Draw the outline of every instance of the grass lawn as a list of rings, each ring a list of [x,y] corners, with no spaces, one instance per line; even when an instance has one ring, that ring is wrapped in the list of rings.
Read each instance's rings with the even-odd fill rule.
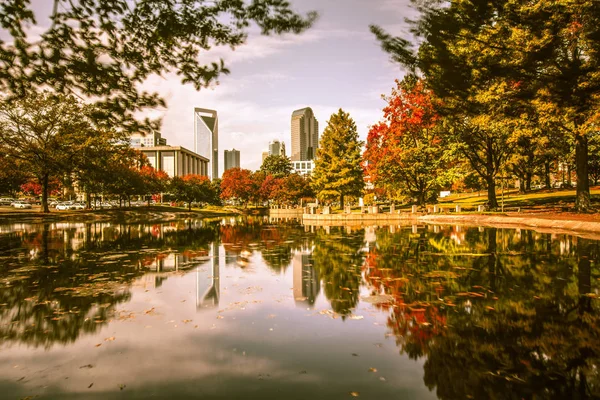
[[[542,189],[525,194],[521,194],[514,190],[504,192],[504,203],[505,207],[531,207],[557,205],[566,205],[570,203],[574,203],[576,193],[575,189],[556,189],[550,190]],[[459,204],[464,207],[474,207],[487,203],[487,196],[486,192],[481,192],[481,196],[477,196],[478,193],[454,195],[440,199],[440,206],[452,206]],[[591,190],[592,202],[600,202],[600,187],[593,187]],[[502,201],[502,197],[501,193],[497,193],[497,199],[500,206]]]

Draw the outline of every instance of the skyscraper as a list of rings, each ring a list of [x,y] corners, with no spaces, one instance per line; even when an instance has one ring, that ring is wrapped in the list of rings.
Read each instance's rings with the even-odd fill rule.
[[[233,149],[231,150],[225,150],[224,153],[224,171],[225,171],[232,168],[239,168],[240,166],[240,151],[236,150],[237,149]]]
[[[318,130],[318,122],[314,116],[312,109],[307,107],[307,108],[297,110],[292,113],[291,122],[291,161],[301,161],[312,160],[316,157],[317,153],[319,137]]]
[[[278,140],[274,140],[269,143],[269,155],[283,156],[287,155],[285,153],[285,143]]]
[[[194,108],[194,151],[205,158],[209,159],[208,176],[211,180],[219,177],[218,168],[218,123],[217,112],[213,110],[198,108]]]

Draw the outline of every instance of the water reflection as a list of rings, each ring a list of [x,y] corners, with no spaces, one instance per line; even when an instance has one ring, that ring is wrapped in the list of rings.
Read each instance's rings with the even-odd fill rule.
[[[73,345],[85,336],[97,336],[102,328],[118,322],[124,305],[133,302],[133,293],[143,294],[140,303],[169,290],[178,295],[189,289],[194,316],[170,317],[185,304],[185,297],[159,299],[171,311],[164,311],[168,325],[209,320],[202,335],[217,327],[213,322],[222,319],[228,323],[201,353],[218,363],[221,372],[233,367],[225,363],[229,348],[216,348],[222,342],[235,349],[258,347],[264,358],[290,364],[300,355],[289,356],[292,347],[331,371],[340,370],[339,382],[359,380],[361,375],[349,376],[347,355],[373,356],[374,363],[394,365],[385,352],[359,351],[354,347],[384,348],[380,337],[391,337],[394,359],[420,360],[409,367],[418,368],[423,380],[405,383],[417,392],[423,384],[440,399],[489,398],[598,398],[600,394],[600,346],[598,242],[571,236],[521,230],[433,226],[339,227],[308,227],[289,221],[230,218],[211,221],[187,220],[163,224],[18,224],[0,229],[0,342],[8,351],[14,343],[47,350],[54,344]],[[367,393],[393,397],[391,378],[387,387],[365,384]],[[265,339],[265,332],[278,332],[282,326],[289,326],[289,333],[275,339]],[[235,314],[236,320],[222,315],[255,306],[253,314]],[[155,339],[162,336],[166,326],[156,328]],[[253,387],[246,374],[243,381],[232,382]],[[375,333],[379,339],[364,339],[365,332]],[[143,303],[141,314],[154,310]],[[361,366],[362,374],[372,365]],[[203,342],[183,337],[190,343]],[[280,326],[272,322],[279,316]]]
[[[94,334],[114,316],[116,305],[130,300],[130,286],[133,280],[151,271],[155,287],[159,287],[166,276],[160,273],[189,268],[208,254],[209,243],[218,235],[215,226],[197,221],[182,221],[176,224],[150,225],[118,225],[107,223],[83,224],[69,223],[34,225],[19,224],[15,230],[0,236],[0,243],[2,266],[0,277],[4,284],[0,292],[0,336],[3,342],[22,342],[32,346],[49,346],[56,342],[64,344],[76,341],[81,333]]]
[[[447,230],[425,229],[418,233],[377,231],[377,248],[370,252],[365,265],[365,276],[374,293],[386,293],[393,296],[394,302],[378,305],[389,312],[388,325],[396,337],[400,352],[416,359],[424,357],[425,384],[443,399],[474,398],[497,398],[500,393],[511,393],[505,398],[596,398],[600,393],[600,381],[597,367],[600,353],[600,322],[598,316],[598,268],[598,242],[567,236],[554,236],[527,231],[487,229]]]

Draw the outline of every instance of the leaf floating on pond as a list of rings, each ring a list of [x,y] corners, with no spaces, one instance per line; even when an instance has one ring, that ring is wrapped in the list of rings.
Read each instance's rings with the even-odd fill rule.
[[[359,395],[359,392],[357,392],[354,391],[349,393],[352,397],[359,397],[360,393]]]
[[[369,367],[369,372],[373,372],[373,373],[377,372],[377,369],[373,367],[371,367],[370,369]]]

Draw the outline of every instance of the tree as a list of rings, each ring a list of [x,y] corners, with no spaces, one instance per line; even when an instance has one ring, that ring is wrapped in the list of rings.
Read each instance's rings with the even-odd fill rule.
[[[291,162],[289,158],[285,156],[281,155],[270,155],[265,158],[259,170],[268,175],[271,175],[275,178],[280,178],[289,176],[293,170]]]
[[[19,191],[20,187],[28,181],[29,176],[20,163],[16,163],[15,160],[9,159],[7,155],[8,151],[4,150],[0,145],[0,193],[13,195]]]
[[[254,197],[254,192],[255,186],[252,177],[252,173],[250,170],[237,168],[232,168],[224,172],[221,181],[221,198],[225,200],[237,200],[246,205],[248,201]]]
[[[188,210],[191,210],[192,202],[209,202],[214,196],[211,194],[212,188],[209,178],[205,176],[197,175],[186,175],[182,177],[172,177],[169,189],[171,194],[175,196],[176,199],[185,201],[188,205]]]
[[[596,128],[600,96],[600,43],[597,39],[600,34],[600,3],[592,0],[571,1],[567,0],[552,1],[538,0],[523,2],[519,0],[487,1],[458,1],[444,2],[433,0],[420,3],[421,16],[413,25],[413,32],[418,38],[419,47],[417,53],[408,40],[393,37],[373,25],[371,29],[382,43],[384,49],[392,54],[393,59],[405,65],[415,73],[419,70],[427,79],[436,94],[444,99],[448,97],[462,100],[466,105],[479,93],[490,92],[485,88],[502,88],[492,100],[499,105],[495,114],[485,108],[474,111],[476,115],[487,115],[499,123],[503,118],[535,112],[542,121],[550,122],[575,142],[577,185],[576,209],[586,211],[590,206],[588,170],[588,135]],[[479,96],[474,103],[488,102],[490,98]]]
[[[349,114],[340,109],[337,113],[331,116],[320,140],[318,157],[315,162],[315,168],[313,172],[311,186],[315,191],[319,199],[326,200],[339,199],[341,208],[344,208],[344,196],[359,196],[364,186],[364,180],[361,162],[361,147],[363,143],[358,140],[358,134],[355,122]]]
[[[409,76],[401,82],[397,80],[397,86],[386,100],[388,104],[384,109],[384,121],[370,128],[364,157],[368,178],[378,187],[382,187],[392,191],[399,189],[403,194],[416,198],[418,205],[424,205],[428,200],[437,198],[436,193],[442,185],[449,183],[452,169],[452,161],[443,138],[441,119],[437,111],[437,104],[430,90],[426,89],[424,81],[416,81]]]
[[[90,139],[94,141],[97,136],[88,134],[93,129],[86,117],[90,111],[87,106],[83,106],[72,96],[54,96],[48,92],[44,92],[19,99],[12,100],[4,99],[0,102],[0,147],[6,151],[6,156],[12,160],[18,161],[19,165],[36,178],[42,189],[42,206],[43,212],[49,212],[48,205],[48,198],[49,182],[55,178],[61,178],[68,168],[81,153]]]
[[[140,92],[138,87],[151,76],[173,72],[180,76],[183,83],[190,83],[198,90],[214,83],[222,73],[229,73],[222,60],[205,65],[197,60],[214,46],[227,46],[235,48],[247,40],[247,29],[253,21],[264,34],[300,33],[311,26],[317,15],[313,11],[304,17],[293,12],[287,0],[254,0],[250,2],[220,0],[209,2],[185,0],[90,0],[74,2],[69,0],[53,0],[49,21],[45,21],[25,0],[6,0],[0,6],[0,33],[9,39],[0,43],[0,90],[17,98],[44,88],[63,94],[75,94],[96,103],[96,119],[109,121],[113,127],[134,131],[155,126],[148,120],[139,123],[134,115],[144,108],[164,105],[164,101],[156,93]],[[33,24],[37,29],[29,29]]]
[[[146,188],[146,194],[155,195],[160,193],[166,191],[170,184],[170,179],[167,173],[163,171],[159,171],[148,165],[140,168],[140,173],[144,181],[144,185]],[[148,205],[150,205],[150,197],[148,197]]]

